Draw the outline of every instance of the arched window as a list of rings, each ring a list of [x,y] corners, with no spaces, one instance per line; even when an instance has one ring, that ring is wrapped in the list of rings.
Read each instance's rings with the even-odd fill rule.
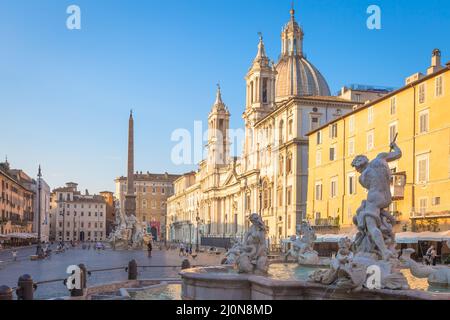
[[[263,209],[267,209],[271,207],[271,188],[269,183],[266,179],[263,184]]]
[[[263,87],[262,92],[262,101],[263,103],[267,103],[268,101],[268,80],[267,78],[263,78],[262,87]]]
[[[251,209],[251,192],[252,191],[248,190],[245,195],[245,209],[246,211],[250,211]]]

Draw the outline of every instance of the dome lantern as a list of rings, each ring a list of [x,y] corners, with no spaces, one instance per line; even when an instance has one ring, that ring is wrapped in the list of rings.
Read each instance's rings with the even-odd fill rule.
[[[303,53],[303,40],[304,34],[302,29],[295,20],[295,11],[293,7],[290,11],[291,19],[283,28],[281,33],[282,47],[280,59],[276,66],[277,75],[276,86],[276,101],[283,100],[290,96],[331,96],[329,87],[325,79],[322,75],[306,58]]]

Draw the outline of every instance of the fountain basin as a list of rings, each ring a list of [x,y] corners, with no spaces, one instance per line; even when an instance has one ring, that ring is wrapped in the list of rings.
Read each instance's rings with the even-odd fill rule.
[[[307,281],[307,272],[296,277],[274,278],[270,276],[262,276],[236,273],[231,266],[217,266],[215,267],[201,267],[184,270],[180,273],[182,280],[182,299],[187,300],[450,300],[450,293],[441,293],[419,290],[370,290],[365,288],[358,292],[352,292],[332,286],[327,286]],[[269,272],[273,271],[272,264]]]

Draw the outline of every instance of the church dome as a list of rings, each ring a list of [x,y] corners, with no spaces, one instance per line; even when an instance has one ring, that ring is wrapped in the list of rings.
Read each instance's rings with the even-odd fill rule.
[[[323,96],[330,96],[330,89],[325,79],[322,75],[305,57],[297,55],[284,55],[280,60],[276,66],[277,73],[276,84],[276,96],[279,98],[290,96],[304,96],[308,95]]]
[[[303,38],[304,34],[302,28],[299,26],[294,17],[295,12],[292,8],[291,13],[291,19],[284,27],[281,34],[282,48],[281,56],[276,66],[277,75],[276,82],[276,99],[280,100],[290,96],[304,96],[308,95],[323,96],[331,96],[329,87],[325,79],[322,75],[306,58],[303,53]]]

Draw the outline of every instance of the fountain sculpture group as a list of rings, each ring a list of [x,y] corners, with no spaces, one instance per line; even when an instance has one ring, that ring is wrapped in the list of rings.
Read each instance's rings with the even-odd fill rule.
[[[266,274],[268,269],[267,247],[266,242],[266,228],[260,215],[254,213],[250,215],[249,219],[252,224],[244,237],[243,241],[234,245],[226,254],[227,259],[226,264],[234,264],[239,273],[243,273]]]
[[[330,268],[317,270],[309,276],[309,280],[327,285],[333,284],[340,288],[358,290],[367,286],[368,275],[378,274],[373,279],[375,287],[379,289],[409,289],[408,281],[400,269],[410,267],[413,274],[419,277],[429,277],[429,283],[449,284],[450,268],[446,267],[420,267],[409,258],[410,251],[404,252],[400,260],[395,245],[395,235],[393,231],[394,217],[386,210],[392,202],[390,187],[391,173],[388,162],[400,159],[402,155],[401,151],[394,140],[391,144],[390,152],[378,154],[376,158],[371,161],[364,155],[358,155],[351,164],[360,174],[359,182],[368,192],[367,199],[363,200],[354,217],[353,222],[358,231],[353,242],[349,238],[340,239],[338,253],[330,264]],[[228,252],[228,257],[232,257],[230,262],[235,261],[237,269],[242,273],[267,273],[267,254],[264,240],[265,228],[259,216],[255,214],[249,218],[253,224],[246,236],[243,244],[237,244]],[[314,231],[307,222],[303,222],[298,232],[301,236],[292,238],[292,247],[285,256],[286,261],[289,256],[294,257],[300,265],[319,265],[319,254],[312,248],[316,237]]]
[[[297,229],[298,236],[292,236],[291,239],[292,246],[286,254],[285,257],[286,262],[290,256],[294,258],[298,263],[300,265],[320,265],[320,260],[318,252],[314,250],[314,242],[317,238],[314,230],[307,221],[303,221],[301,225]]]
[[[359,231],[353,243],[348,239],[343,239],[339,244],[339,251],[329,270],[318,270],[310,276],[311,281],[327,284],[334,284],[338,287],[348,289],[357,290],[367,286],[367,280],[368,272],[375,272],[378,279],[377,289],[410,289],[407,280],[400,270],[402,266],[395,248],[395,236],[393,232],[393,225],[396,219],[386,211],[392,201],[390,187],[391,173],[388,162],[400,159],[402,154],[396,143],[391,142],[391,152],[378,154],[376,158],[370,162],[366,156],[358,155],[351,164],[361,175],[359,179],[360,184],[368,191],[367,199],[362,201],[361,205],[356,212],[353,222]]]
[[[229,300],[244,299],[322,299],[326,296],[338,299],[450,299],[449,295],[441,295],[409,289],[408,281],[400,270],[408,266],[416,277],[427,277],[430,284],[448,285],[450,274],[449,267],[419,267],[409,256],[411,251],[405,250],[400,258],[395,246],[395,236],[393,230],[394,218],[386,210],[392,202],[390,189],[391,171],[387,163],[401,158],[401,152],[396,143],[392,142],[390,152],[380,154],[370,162],[366,156],[357,156],[351,164],[360,174],[359,182],[368,191],[367,199],[363,201],[357,211],[353,221],[358,231],[354,240],[345,237],[339,241],[339,249],[335,257],[331,260],[327,269],[317,269],[305,280],[291,279],[286,281],[272,278],[268,274],[268,262],[266,240],[266,228],[259,214],[253,214],[248,218],[252,224],[242,241],[234,245],[226,254],[226,264],[231,264],[238,273],[230,273],[230,266],[194,268],[182,272],[183,286],[183,298],[188,299],[225,299]],[[320,265],[318,254],[312,247],[316,237],[313,229],[305,221],[298,231],[299,237],[292,238],[292,247],[285,257],[293,256],[300,265]],[[366,290],[368,289],[392,289],[390,290]]]
[[[113,249],[142,249],[145,243],[146,239],[145,229],[145,225],[138,220],[135,215],[122,215],[121,213],[119,201],[115,201],[115,224],[116,226],[114,232],[110,233],[109,242]]]

